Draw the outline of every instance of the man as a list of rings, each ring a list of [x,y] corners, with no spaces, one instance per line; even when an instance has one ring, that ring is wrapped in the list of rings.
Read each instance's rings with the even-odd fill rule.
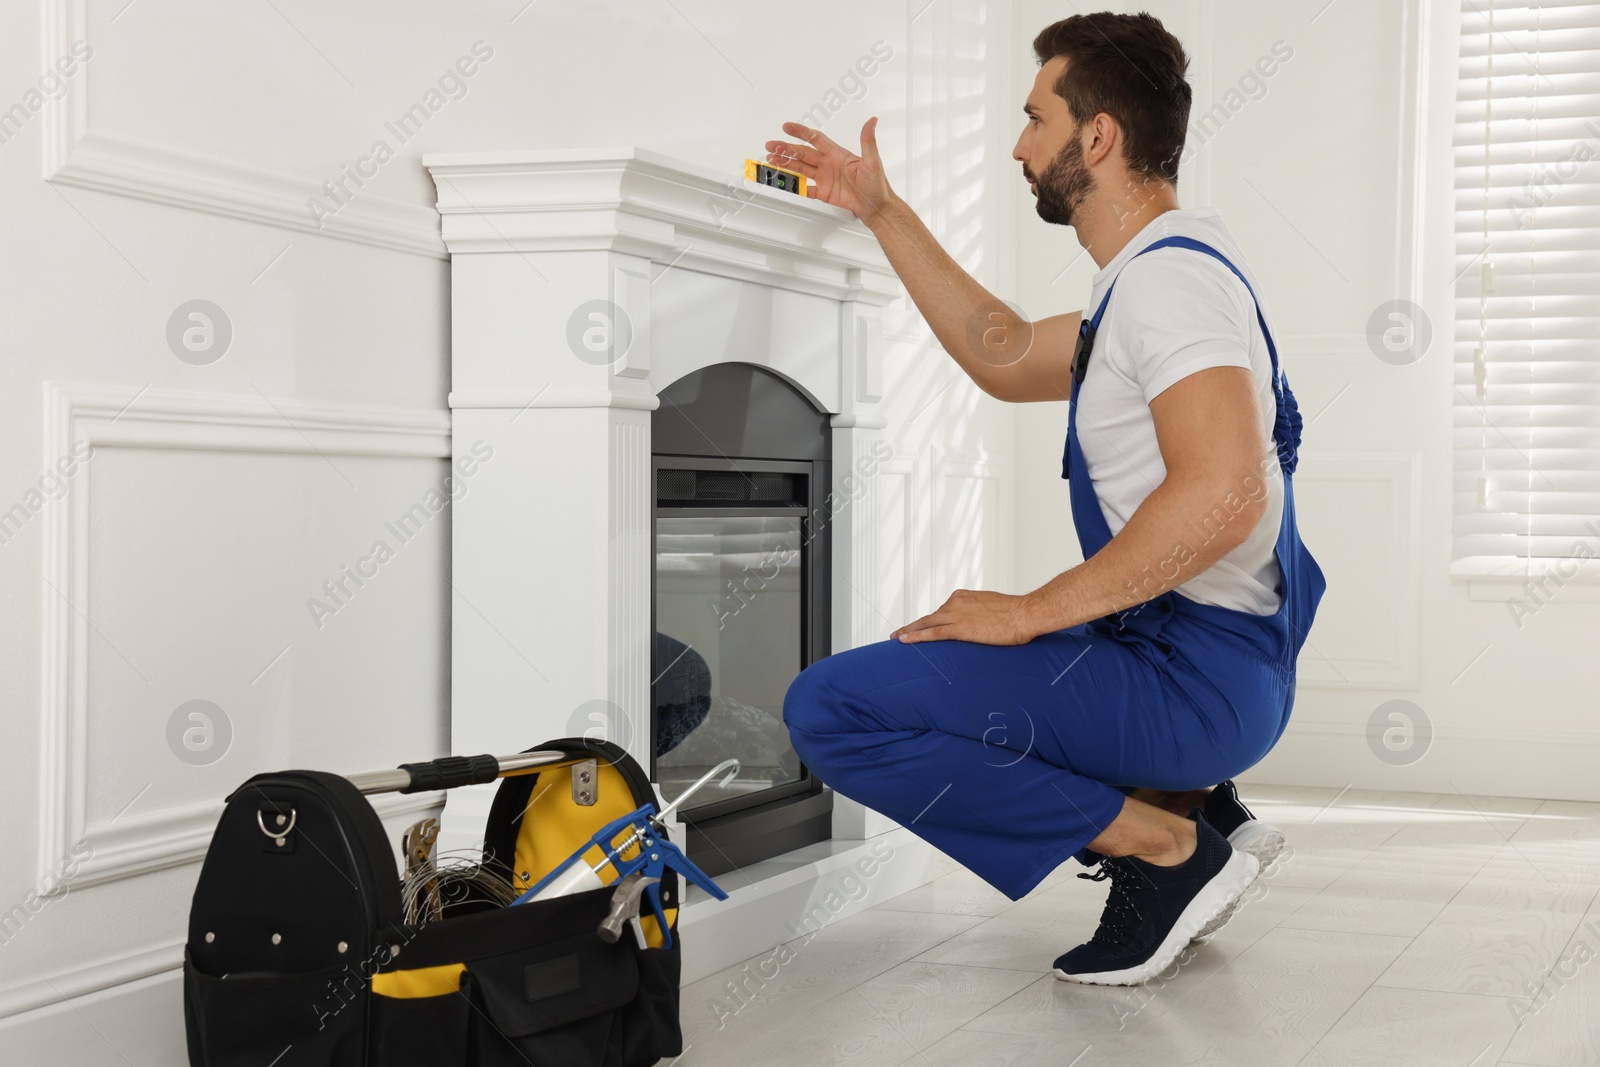
[[[1046,222],[1071,226],[1097,266],[1088,321],[1077,312],[1025,323],[963,271],[887,184],[875,142],[875,117],[862,128],[860,157],[798,123],[783,129],[804,142],[768,141],[768,161],[806,174],[822,200],[849,209],[872,229],[936,337],[982,390],[1006,402],[1070,401],[1064,470],[1085,561],[1025,596],[957,589],[938,610],[899,628],[887,641],[829,656],[803,671],[788,691],[783,712],[796,750],[825,783],[904,824],[1017,900],[1071,855],[1113,881],[1098,931],[1053,963],[1058,978],[1104,984],[1139,983],[1167,968],[1188,943],[1216,930],[1283,838],[1249,815],[1229,781],[1272,749],[1291,714],[1296,658],[1325,584],[1297,534],[1291,485],[1301,424],[1242,255],[1214,209],[1179,209],[1174,187],[1192,99],[1183,47],[1153,16],[1102,14],[1072,16],[1043,30],[1033,43],[1041,67],[1025,104],[1026,124],[1014,150]]]

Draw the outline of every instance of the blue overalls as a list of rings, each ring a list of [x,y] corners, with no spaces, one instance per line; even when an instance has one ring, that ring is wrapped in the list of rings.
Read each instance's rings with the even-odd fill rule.
[[[1297,535],[1291,480],[1300,437],[1300,418],[1258,303],[1257,314],[1271,358],[1277,414],[1273,437],[1283,481],[1283,511],[1276,552],[1281,578],[1279,609],[1268,617],[1196,602],[1172,590],[1119,612],[1008,647],[952,640],[907,644],[889,640],[834,654],[807,667],[788,688],[783,713],[796,752],[824,784],[909,828],[1016,901],[1071,855],[1090,865],[1099,858],[1085,848],[1120,814],[1126,794],[1139,787],[1179,792],[1211,786],[1253,767],[1273,747],[1286,727],[1293,704],[1296,659],[1325,586],[1324,575]],[[1063,465],[1079,540],[1086,560],[1112,539],[1076,438],[1080,379],[1073,388]],[[1171,246],[1212,255],[1250,285],[1218,251],[1189,238],[1169,237],[1150,244],[1140,255]],[[1089,345],[1107,308],[1114,280],[1083,332]]]

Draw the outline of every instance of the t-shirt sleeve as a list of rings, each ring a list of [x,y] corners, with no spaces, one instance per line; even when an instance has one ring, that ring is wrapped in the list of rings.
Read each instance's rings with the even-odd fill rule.
[[[1187,250],[1161,250],[1131,262],[1123,271],[1115,289],[1115,319],[1123,343],[1118,346],[1130,364],[1120,369],[1137,385],[1147,403],[1185,377],[1212,367],[1235,366],[1253,371],[1250,355],[1253,305],[1245,288],[1220,264]]]

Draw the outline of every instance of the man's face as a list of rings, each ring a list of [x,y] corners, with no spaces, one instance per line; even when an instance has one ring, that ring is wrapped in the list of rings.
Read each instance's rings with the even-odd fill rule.
[[[1041,67],[1024,106],[1027,119],[1012,156],[1023,164],[1024,175],[1037,199],[1036,210],[1045,222],[1070,225],[1073,213],[1094,188],[1094,179],[1087,169],[1078,127],[1065,102],[1053,89],[1067,63],[1063,57],[1056,57]]]

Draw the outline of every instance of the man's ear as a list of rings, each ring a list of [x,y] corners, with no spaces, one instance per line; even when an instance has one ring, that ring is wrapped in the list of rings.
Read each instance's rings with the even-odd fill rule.
[[[1107,112],[1100,112],[1094,116],[1089,125],[1088,138],[1084,146],[1085,163],[1091,166],[1097,165],[1115,151],[1120,141],[1120,129],[1115,120]]]

